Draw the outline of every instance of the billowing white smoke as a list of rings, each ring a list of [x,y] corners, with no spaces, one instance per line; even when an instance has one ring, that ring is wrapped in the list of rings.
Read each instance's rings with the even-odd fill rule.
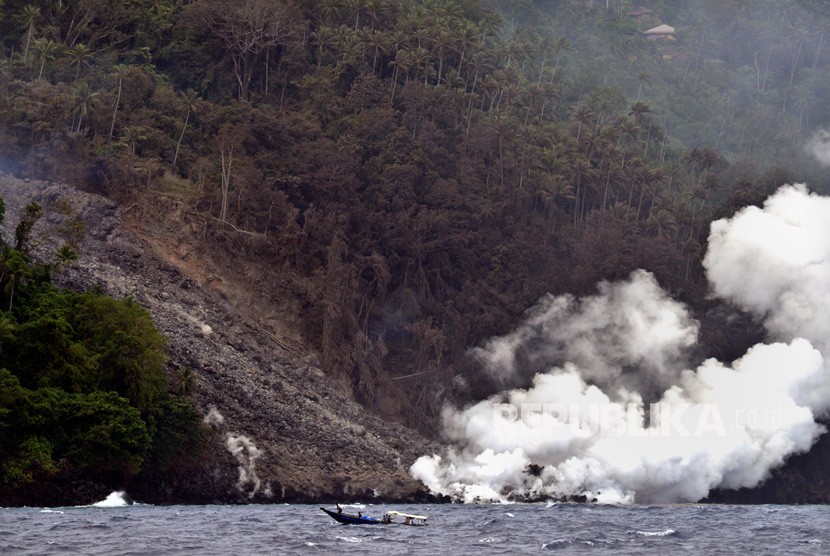
[[[693,345],[697,340],[698,324],[690,318],[683,305],[670,299],[651,274],[641,270],[633,273],[630,280],[614,284],[603,282],[599,284],[599,294],[579,300],[569,295],[544,297],[530,313],[529,318],[518,330],[506,336],[492,339],[482,348],[473,350],[488,371],[503,382],[509,384],[512,378],[523,373],[521,366],[534,373],[567,361],[579,367],[583,378],[601,386],[620,385],[642,392],[658,387],[660,392],[676,381],[685,349]],[[636,373],[623,374],[626,369],[638,369]]]
[[[272,496],[270,485],[266,484],[263,489],[262,479],[258,476],[256,469],[256,461],[261,457],[262,453],[250,438],[241,434],[225,432],[225,447],[234,456],[238,464],[239,478],[236,485],[237,490],[252,499],[258,492],[267,497]],[[219,412],[215,406],[210,406],[208,413],[203,417],[203,422],[207,425],[218,430],[222,428],[225,422],[224,416]]]
[[[230,453],[237,459],[239,472],[239,479],[236,486],[240,492],[247,492],[249,498],[252,498],[261,490],[262,482],[256,471],[256,460],[262,455],[261,452],[249,438],[243,435],[239,435],[228,433],[226,435],[226,446]],[[270,486],[266,486],[263,495],[271,497]]]
[[[715,292],[763,318],[776,344],[755,346],[730,366],[711,359],[691,371],[677,366],[685,349],[695,341],[697,329],[686,310],[661,291],[650,274],[637,270],[625,283],[601,285],[599,295],[579,302],[569,297],[545,298],[518,332],[491,341],[477,352],[492,373],[509,378],[517,370],[516,360],[545,362],[558,356],[564,363],[539,370],[528,389],[513,389],[464,410],[444,409],[445,434],[455,447],[442,456],[422,456],[410,471],[436,493],[449,494],[465,501],[546,496],[585,495],[609,502],[664,502],[700,500],[713,488],[754,487],[791,454],[807,451],[824,429],[814,419],[830,410],[830,375],[822,355],[830,344],[830,227],[830,200],[809,194],[803,186],[786,186],[767,201],[763,210],[751,207],[713,225],[705,265]],[[656,404],[645,407],[640,387],[671,382]]]
[[[824,166],[830,166],[830,131],[820,129],[815,132],[806,144],[806,150],[810,153]]]
[[[763,320],[770,335],[777,340],[801,337],[808,339],[825,355],[830,355],[830,198],[809,193],[804,185],[784,187],[766,201],[763,210],[749,206],[730,221],[721,220],[712,224],[707,255],[704,261],[712,287],[717,295],[729,299]],[[803,395],[809,397],[810,407],[822,414],[830,408],[830,380],[805,385],[811,389]]]

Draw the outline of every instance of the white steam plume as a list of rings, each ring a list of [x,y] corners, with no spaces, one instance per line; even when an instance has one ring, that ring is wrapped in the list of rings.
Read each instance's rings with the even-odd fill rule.
[[[528,389],[513,389],[461,411],[446,408],[443,416],[446,435],[455,447],[442,456],[425,456],[416,461],[410,472],[435,492],[452,495],[464,501],[547,496],[585,495],[609,502],[667,502],[700,500],[713,488],[755,487],[791,454],[807,451],[825,429],[814,421],[830,410],[830,372],[823,356],[830,347],[830,207],[830,199],[809,194],[804,186],[786,186],[768,200],[763,209],[745,208],[733,218],[713,223],[705,265],[715,292],[763,318],[776,344],[755,346],[730,366],[710,358],[693,371],[675,365],[696,336],[696,327],[686,310],[661,291],[650,274],[637,270],[626,283],[601,285],[599,295],[578,302],[569,297],[545,299],[516,333],[491,341],[477,353],[492,372],[509,377],[516,371],[517,353],[523,361],[551,359],[550,352],[567,362],[540,369]],[[656,383],[672,382],[655,405],[646,408],[640,388]]]
[[[261,452],[249,438],[243,435],[228,433],[226,435],[226,446],[229,451],[238,460],[239,478],[236,486],[239,491],[247,494],[249,498],[253,498],[260,490],[262,486],[262,482],[256,471],[255,462],[262,455]],[[267,485],[263,492],[265,496],[271,496],[270,486]]]
[[[203,417],[203,423],[214,428],[220,428],[224,423],[224,416],[219,412],[215,406],[210,406],[208,413]]]
[[[818,129],[806,143],[806,150],[811,154],[824,166],[830,166],[830,131]]]
[[[530,313],[529,318],[518,330],[506,336],[489,340],[484,347],[472,351],[491,374],[508,385],[516,375],[540,372],[569,361],[579,367],[584,378],[598,385],[621,385],[645,393],[656,387],[661,391],[676,381],[685,350],[695,344],[699,325],[690,318],[682,304],[670,299],[650,273],[640,270],[634,272],[630,280],[614,284],[603,282],[599,284],[599,294],[579,300],[569,295],[544,297]],[[636,373],[625,373],[625,369],[637,369]]]
[[[272,495],[270,485],[266,484],[264,490],[261,479],[256,472],[256,460],[260,458],[262,453],[256,446],[253,441],[246,436],[229,432],[225,432],[225,447],[235,458],[238,464],[239,478],[236,485],[237,490],[252,499],[258,492],[262,491],[263,495],[268,497]],[[208,413],[203,417],[203,423],[215,429],[222,429],[225,419],[215,406],[210,406]]]

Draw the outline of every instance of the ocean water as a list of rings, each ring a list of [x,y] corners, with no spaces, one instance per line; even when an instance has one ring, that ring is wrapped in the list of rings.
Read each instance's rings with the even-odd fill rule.
[[[344,509],[380,517],[388,509],[429,515],[429,527],[339,525],[313,505],[181,506],[124,505],[119,497],[112,495],[105,501],[90,507],[0,509],[0,554],[105,554],[109,555],[298,554],[544,554],[554,551],[567,554],[830,554],[830,506],[737,506],[719,505],[605,506],[569,504],[459,505],[344,505]]]

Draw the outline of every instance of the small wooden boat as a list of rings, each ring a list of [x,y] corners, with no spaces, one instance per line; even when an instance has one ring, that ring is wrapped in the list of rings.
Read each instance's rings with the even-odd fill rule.
[[[343,513],[339,505],[337,510],[331,510],[321,507],[320,509],[341,524],[360,525],[396,525],[419,526],[427,526],[427,516],[407,514],[396,511],[390,511],[385,514],[382,519],[362,515],[362,513],[354,514]],[[400,517],[404,521],[395,521],[395,517]]]
[[[358,525],[374,525],[383,524],[382,521],[374,517],[364,516],[360,513],[356,515],[344,513],[340,510],[334,511],[321,507],[320,509],[338,522],[343,524]]]

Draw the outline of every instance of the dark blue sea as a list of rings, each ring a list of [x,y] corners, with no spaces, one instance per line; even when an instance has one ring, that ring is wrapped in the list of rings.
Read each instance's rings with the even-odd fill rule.
[[[571,504],[459,505],[372,505],[343,508],[379,517],[388,509],[430,515],[428,527],[339,525],[313,505],[196,506],[157,506],[137,504],[131,506],[0,509],[0,554],[202,555],[207,554],[430,554],[545,554],[551,551],[567,554],[830,554],[830,506],[732,506],[722,505],[604,506]]]

